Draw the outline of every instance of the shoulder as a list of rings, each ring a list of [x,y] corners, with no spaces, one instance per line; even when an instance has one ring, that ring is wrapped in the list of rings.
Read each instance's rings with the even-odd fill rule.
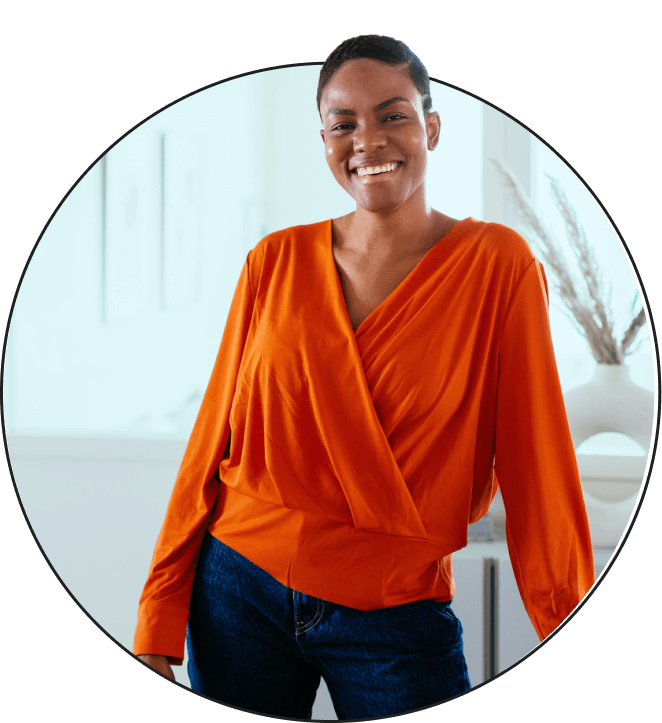
[[[319,257],[326,247],[326,239],[330,241],[331,225],[330,219],[317,223],[294,226],[272,232],[268,234],[258,242],[254,248],[249,252],[247,262],[252,279],[268,277],[291,270],[296,263],[308,264],[315,255]]]
[[[321,242],[329,232],[330,226],[330,221],[326,220],[317,223],[294,226],[272,232],[266,235],[253,249],[249,254],[249,257],[263,257],[269,255],[278,254],[308,245],[313,242]]]
[[[497,254],[505,261],[527,265],[536,257],[530,245],[525,238],[513,229],[503,224],[491,222],[477,222],[478,226],[476,230],[481,244],[484,248]]]
[[[537,258],[529,243],[523,236],[513,229],[500,223],[477,221],[472,219],[473,223],[469,224],[466,233],[471,236],[471,249],[474,259],[481,259],[485,269],[493,278],[500,277],[507,287],[513,288]]]
[[[499,223],[478,221],[470,218],[465,224],[463,231],[462,253],[471,261],[472,273],[484,278],[489,278],[489,283],[495,294],[499,294],[505,304],[509,304],[521,281],[525,278],[527,271],[531,273],[540,266],[536,256],[527,240],[514,229]]]

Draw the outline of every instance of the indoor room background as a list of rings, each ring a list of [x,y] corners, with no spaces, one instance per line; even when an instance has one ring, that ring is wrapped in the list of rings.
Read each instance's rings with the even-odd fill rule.
[[[351,212],[354,203],[337,184],[326,165],[315,98],[319,66],[300,66],[253,74],[204,90],[162,111],[120,141],[81,179],[49,224],[26,270],[13,313],[5,358],[4,417],[14,479],[34,533],[62,581],[87,612],[119,643],[130,650],[140,594],[177,470],[218,349],[235,283],[248,251],[268,232],[293,225],[314,222]],[[441,116],[440,146],[430,155],[427,188],[431,206],[451,216],[507,223],[530,240],[494,161],[511,170],[538,216],[558,241],[569,267],[575,262],[565,223],[551,192],[550,179],[557,179],[581,223],[605,283],[616,330],[622,335],[642,302],[630,260],[608,218],[572,170],[532,134],[503,113],[460,91],[433,81],[433,107]],[[466,657],[474,686],[515,663],[539,643],[518,595],[503,536],[504,512],[497,497],[487,520],[473,529],[468,547],[453,556],[457,590],[453,608],[464,625]],[[616,383],[637,400],[647,423],[647,434],[601,431],[576,446],[595,549],[596,573],[607,565],[636,507],[648,459],[656,378],[647,324],[639,332]],[[601,368],[551,285],[550,318],[563,394],[581,387],[598,400]],[[323,686],[312,717],[335,718]],[[175,669],[177,680],[187,685],[186,666]],[[489,587],[485,570],[499,570]]]

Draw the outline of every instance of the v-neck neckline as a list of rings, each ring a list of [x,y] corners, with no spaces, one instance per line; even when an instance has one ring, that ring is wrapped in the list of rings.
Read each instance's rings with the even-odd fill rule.
[[[347,324],[353,336],[357,336],[372,318],[401,293],[405,286],[409,285],[412,279],[419,274],[422,267],[426,266],[430,257],[434,256],[435,249],[447,245],[442,243],[454,235],[459,228],[470,222],[476,222],[472,217],[466,217],[455,224],[429,249],[403,279],[361,322],[355,330],[352,325],[342,284],[333,252],[333,230],[332,219],[327,219],[327,241],[326,246],[330,259],[331,270],[335,279],[337,292],[336,296],[343,308]]]

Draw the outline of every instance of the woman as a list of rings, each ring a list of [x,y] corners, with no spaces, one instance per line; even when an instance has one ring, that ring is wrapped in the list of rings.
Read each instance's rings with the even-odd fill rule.
[[[470,688],[462,648],[462,629],[449,604],[454,594],[450,554],[467,544],[467,525],[484,515],[500,483],[506,508],[509,551],[524,604],[541,640],[567,617],[593,583],[592,549],[578,473],[551,343],[544,271],[524,240],[509,228],[468,219],[458,221],[430,208],[425,191],[426,155],[437,146],[441,121],[431,107],[428,72],[403,43],[378,35],[347,40],[330,55],[321,71],[317,98],[326,159],[335,178],[356,202],[356,211],[344,217],[269,234],[249,254],[236,290],[217,360],[174,487],[141,601],[134,651],[142,660],[172,678],[171,664],[181,664],[188,622],[189,670],[193,690],[242,709],[291,718],[307,718],[322,674],[341,720],[390,715],[438,703]]]

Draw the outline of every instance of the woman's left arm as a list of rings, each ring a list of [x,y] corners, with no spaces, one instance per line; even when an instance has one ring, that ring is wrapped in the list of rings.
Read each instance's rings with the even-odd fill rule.
[[[542,264],[534,258],[520,279],[509,306],[502,331],[499,348],[499,373],[497,399],[495,469],[506,509],[506,528],[509,552],[520,593],[528,614],[541,640],[546,637],[563,622],[586,594],[594,581],[594,567],[590,534],[577,463],[554,354],[548,316],[548,287]]]

